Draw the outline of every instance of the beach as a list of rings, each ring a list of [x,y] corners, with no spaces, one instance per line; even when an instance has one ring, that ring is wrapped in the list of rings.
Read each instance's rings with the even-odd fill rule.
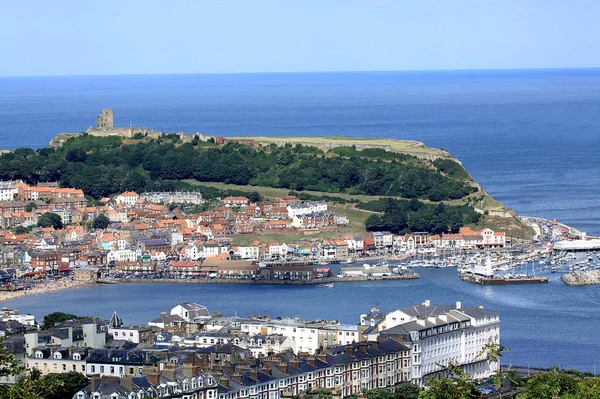
[[[89,286],[90,283],[78,281],[71,279],[50,279],[45,281],[33,284],[30,288],[16,291],[4,291],[0,292],[0,301],[4,301],[18,298],[24,296],[34,296],[60,290],[84,287]]]

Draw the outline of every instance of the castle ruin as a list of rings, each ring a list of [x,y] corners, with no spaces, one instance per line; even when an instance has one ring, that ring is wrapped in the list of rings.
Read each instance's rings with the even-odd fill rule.
[[[99,115],[97,117],[97,124],[96,129],[100,130],[104,130],[113,129],[114,127],[114,119],[113,110],[111,109],[103,109]]]

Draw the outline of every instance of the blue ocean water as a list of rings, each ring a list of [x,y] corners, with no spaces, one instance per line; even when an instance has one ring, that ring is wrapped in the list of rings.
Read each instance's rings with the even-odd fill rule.
[[[455,269],[418,269],[421,279],[410,281],[385,281],[336,283],[335,289],[320,289],[316,286],[227,285],[174,283],[170,284],[130,284],[110,285],[54,292],[37,296],[28,296],[6,302],[2,305],[33,313],[40,321],[44,315],[59,310],[80,315],[93,315],[108,319],[115,309],[125,323],[144,324],[183,301],[193,301],[207,306],[210,312],[218,311],[225,315],[245,317],[255,314],[288,317],[299,316],[306,320],[317,319],[337,320],[347,323],[357,324],[361,313],[368,313],[373,305],[384,311],[390,311],[429,299],[436,304],[452,304],[460,300],[464,305],[481,306],[501,312],[501,342],[511,350],[503,357],[503,363],[526,366],[528,361],[532,367],[549,367],[555,365],[592,371],[594,362],[600,360],[600,348],[596,339],[600,326],[600,291],[597,286],[569,287],[562,283],[557,274],[549,274],[551,282],[547,284],[490,286],[475,285],[460,280]]]
[[[166,131],[202,132],[214,135],[341,135],[419,140],[432,147],[444,148],[460,159],[475,178],[497,199],[521,214],[554,218],[592,234],[600,235],[600,204],[597,199],[600,192],[600,69],[580,70],[331,73],[64,77],[0,78],[0,148],[43,147],[58,133],[66,131],[82,131],[94,123],[101,108],[113,108],[118,126],[143,126]]]
[[[59,132],[84,130],[94,123],[101,108],[113,108],[118,126],[144,126],[165,131],[201,132],[214,135],[298,135],[380,137],[419,140],[432,147],[444,148],[455,155],[492,196],[521,214],[554,218],[592,234],[600,235],[600,123],[600,70],[571,70],[458,72],[421,72],[144,76],[0,78],[0,148],[43,147]],[[107,317],[116,309],[128,323],[143,323],[182,300],[197,301],[226,314],[248,315],[254,313],[336,319],[352,323],[373,304],[390,311],[426,299],[442,303],[481,304],[502,313],[502,341],[512,349],[505,361],[523,365],[549,366],[553,364],[589,370],[600,357],[600,348],[594,340],[600,328],[600,287],[566,287],[553,275],[551,285],[482,287],[459,281],[453,270],[424,270],[419,281],[336,285],[336,289],[314,291],[314,287],[175,285],[124,285],[58,292],[38,297],[24,297],[4,304],[40,316],[56,310]]]

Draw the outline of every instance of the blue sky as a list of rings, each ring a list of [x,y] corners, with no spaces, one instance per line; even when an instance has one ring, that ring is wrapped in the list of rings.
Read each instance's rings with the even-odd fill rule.
[[[153,0],[89,1],[74,0],[40,1],[4,1],[0,5],[0,76],[131,74],[211,73],[407,70],[489,69],[600,67],[600,0],[437,0],[238,0],[157,1]]]

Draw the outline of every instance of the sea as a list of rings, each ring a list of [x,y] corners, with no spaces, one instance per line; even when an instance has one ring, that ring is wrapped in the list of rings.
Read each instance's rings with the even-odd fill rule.
[[[520,214],[555,219],[595,236],[600,232],[600,69],[543,70],[246,74],[120,76],[38,77],[0,78],[0,148],[45,147],[57,133],[82,131],[94,124],[101,108],[113,108],[116,126],[139,126],[165,131],[228,136],[333,136],[380,137],[417,140],[451,152],[492,196]],[[182,300],[197,301],[225,314],[285,316],[338,319],[344,322],[357,322],[359,315],[375,304],[387,311],[429,299],[435,302],[481,305],[501,312],[503,342],[512,349],[504,360],[522,365],[541,366],[557,365],[588,370],[600,359],[600,346],[594,342],[600,327],[600,287],[566,287],[554,277],[550,284],[535,286],[478,287],[458,280],[453,270],[424,270],[420,281],[337,284],[335,290],[317,290],[313,287],[177,285],[119,285],[52,293],[41,297],[25,297],[5,304],[41,316],[57,309],[107,317],[116,309],[126,322],[143,323]]]

